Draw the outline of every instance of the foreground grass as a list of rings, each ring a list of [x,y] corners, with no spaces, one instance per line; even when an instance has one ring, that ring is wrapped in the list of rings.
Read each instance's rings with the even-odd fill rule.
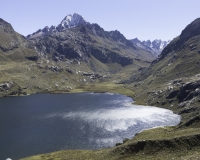
[[[128,141],[121,145],[111,148],[107,149],[95,150],[66,150],[44,154],[39,155],[25,158],[21,160],[116,160],[123,159],[127,160],[138,159],[192,159],[198,159],[200,156],[200,138],[199,140],[200,134],[200,128],[192,129],[176,130],[176,127],[165,127],[163,128],[158,128],[144,131],[137,135],[132,139]]]
[[[60,151],[47,154],[43,154],[27,158],[21,159],[24,160],[90,160],[98,158],[99,159],[106,159],[105,155],[103,151],[95,151],[79,150],[69,150],[63,151],[65,150],[61,151]]]
[[[94,84],[84,85],[78,87],[73,90],[69,91],[73,93],[82,92],[109,92],[113,93],[126,95],[132,97],[133,97],[135,93],[131,90],[125,87],[124,85],[120,84],[111,83],[107,82],[103,82],[103,83]]]

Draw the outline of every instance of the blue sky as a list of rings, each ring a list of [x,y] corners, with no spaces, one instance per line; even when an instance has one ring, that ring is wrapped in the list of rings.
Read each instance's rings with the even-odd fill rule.
[[[91,23],[97,23],[107,31],[115,30],[119,30],[127,39],[131,39],[137,37],[142,40],[150,39],[151,40],[158,39],[167,40],[172,39],[180,34],[183,29],[191,22],[195,19],[199,17],[200,13],[200,0],[0,0],[1,7],[0,12],[0,17],[12,24],[12,25],[16,31],[25,36],[45,27],[45,26],[58,25],[67,14],[72,14],[76,12],[82,15],[85,19],[87,21]]]

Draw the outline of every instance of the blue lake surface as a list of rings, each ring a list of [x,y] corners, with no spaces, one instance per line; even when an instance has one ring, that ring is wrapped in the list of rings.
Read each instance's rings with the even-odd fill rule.
[[[155,107],[132,105],[133,100],[127,96],[109,93],[76,93],[74,94],[39,94],[22,97],[6,97],[0,98],[0,160],[3,160],[7,158],[16,159],[38,154],[67,149],[94,149],[105,148],[114,146],[118,142],[122,142],[124,138],[132,138],[137,133],[142,131],[142,130],[160,126],[170,126],[177,125],[180,121],[180,116],[173,113],[172,111]]]

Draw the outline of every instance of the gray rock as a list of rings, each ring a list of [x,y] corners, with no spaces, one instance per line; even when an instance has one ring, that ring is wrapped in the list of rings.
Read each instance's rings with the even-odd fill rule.
[[[0,84],[0,91],[6,91],[11,89],[14,85],[14,83],[12,82],[6,82],[8,83],[4,83]]]

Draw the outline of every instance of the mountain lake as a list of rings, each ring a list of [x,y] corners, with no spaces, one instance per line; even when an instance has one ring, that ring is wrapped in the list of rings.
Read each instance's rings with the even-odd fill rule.
[[[120,94],[104,93],[75,93],[71,94],[38,94],[21,97],[6,97],[0,98],[0,159],[4,160],[7,158],[16,159],[38,154],[67,149],[94,149],[105,148],[115,146],[116,143],[121,142],[126,138],[132,138],[135,134],[147,129],[162,126],[172,126],[177,125],[180,121],[181,117],[173,113],[172,111],[155,107],[134,105],[132,98]]]

